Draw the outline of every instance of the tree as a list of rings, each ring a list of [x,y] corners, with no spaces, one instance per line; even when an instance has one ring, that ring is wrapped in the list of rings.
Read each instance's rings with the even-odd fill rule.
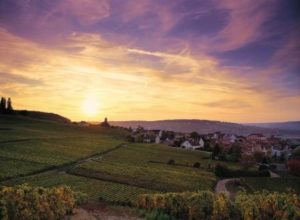
[[[244,156],[243,154],[240,161],[240,165],[242,169],[247,170],[255,165],[256,163],[253,156],[251,155],[244,154]]]
[[[6,111],[6,100],[3,96],[1,99],[0,106],[0,113],[5,113]]]
[[[7,112],[8,113],[13,113],[14,110],[13,110],[11,98],[8,98],[7,105],[7,110],[6,108]]]
[[[216,144],[212,152],[212,159],[215,159],[215,157],[218,157],[221,152],[221,146],[220,148],[219,144]]]
[[[234,143],[236,144],[233,144],[228,153],[230,156],[229,155],[230,160],[235,162],[239,161],[242,152],[241,147],[238,143]]]
[[[104,121],[99,125],[102,127],[110,127],[110,126],[106,117],[105,117]]]
[[[191,133],[190,136],[191,138],[196,139],[200,138],[200,135],[196,132],[195,131]]]
[[[255,151],[253,154],[253,156],[256,161],[256,162],[261,163],[262,162],[265,155],[263,152],[259,151]]]

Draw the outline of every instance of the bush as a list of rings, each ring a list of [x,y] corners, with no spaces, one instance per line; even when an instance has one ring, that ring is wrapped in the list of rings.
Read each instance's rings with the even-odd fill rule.
[[[235,199],[235,203],[242,219],[298,219],[300,211],[300,197],[296,193],[290,192],[285,193],[271,192],[273,193],[265,191],[261,192],[257,192],[253,194],[247,194],[244,192],[240,192]]]
[[[298,219],[300,211],[300,196],[293,192],[281,193],[276,192],[272,193],[266,191],[249,194],[242,192],[238,193],[235,200],[231,201],[225,194],[217,194],[207,191],[198,191],[200,192],[188,193],[177,193],[155,194],[140,195],[137,202],[137,207],[142,209],[149,213],[146,217],[147,219],[170,219],[171,216],[176,219],[205,220],[249,219],[250,220],[259,219],[257,220],[270,219],[276,220],[283,219]],[[158,197],[160,202],[158,204]]]
[[[221,164],[217,164],[215,168],[215,174],[219,177],[231,178],[238,177],[269,177],[270,175],[269,171],[267,170],[258,171],[248,170],[233,170],[229,169],[226,165]]]
[[[293,175],[300,176],[300,160],[296,159],[292,159],[288,161],[288,167],[290,171]]]
[[[216,164],[215,168],[215,172],[216,176],[221,177],[230,177],[230,175],[229,170],[227,166],[223,164]]]
[[[61,219],[67,214],[71,213],[76,203],[76,199],[73,191],[69,187],[63,186],[51,188],[35,187],[31,187],[27,185],[21,185],[14,187],[2,187],[0,191],[0,219],[33,219],[48,220],[57,219]]]
[[[171,159],[168,161],[169,166],[170,165],[174,165],[175,164],[175,160]]]
[[[193,167],[196,168],[200,168],[201,166],[202,165],[198,162],[194,163]]]

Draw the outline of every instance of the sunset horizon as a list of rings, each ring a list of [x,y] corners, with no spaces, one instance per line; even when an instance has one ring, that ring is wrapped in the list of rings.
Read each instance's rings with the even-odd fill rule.
[[[232,0],[181,1],[172,2],[143,0],[137,4],[133,1],[127,1],[120,4],[115,0],[19,1],[2,0],[0,4],[0,97],[11,97],[15,109],[21,109],[55,113],[69,118],[73,121],[101,121],[106,117],[113,121],[190,119],[211,120],[241,123],[276,122],[299,121],[300,97],[300,55],[299,44],[300,34],[299,17],[297,1],[236,1]]]

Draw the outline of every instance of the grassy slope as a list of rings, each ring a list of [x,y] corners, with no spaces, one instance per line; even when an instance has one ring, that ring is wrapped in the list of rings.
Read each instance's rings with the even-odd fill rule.
[[[79,168],[72,169],[72,173],[75,173],[100,179],[111,180],[132,185],[163,191],[182,191],[207,190],[212,190],[214,184],[216,179],[214,174],[210,171],[207,170],[207,164],[211,160],[203,159],[209,157],[209,152],[189,151],[181,149],[177,149],[162,145],[138,144],[130,144],[128,146],[104,156],[102,158],[82,164]],[[168,165],[167,163],[171,158],[177,163],[185,166]],[[198,169],[192,167],[195,162],[200,162],[202,168]],[[148,161],[156,161],[162,163],[151,163]]]
[[[70,124],[65,124],[46,121],[35,120],[22,117],[6,116],[0,116],[0,179],[11,177],[21,174],[25,174],[43,169],[48,167],[59,166],[87,156],[107,150],[123,142],[124,141],[111,136],[115,132],[118,134],[119,131],[106,131],[96,130],[89,130],[76,127]]]

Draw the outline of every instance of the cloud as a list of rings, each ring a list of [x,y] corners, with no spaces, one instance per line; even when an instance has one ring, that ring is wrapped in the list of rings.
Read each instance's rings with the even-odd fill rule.
[[[276,1],[270,0],[255,1],[247,0],[238,1],[234,0],[216,0],[215,2],[216,6],[221,10],[226,10],[228,13],[228,21],[224,28],[220,30],[218,34],[213,40],[214,43],[217,43],[218,50],[233,50],[241,47],[255,41],[262,39],[266,34],[262,28],[263,24],[270,19],[271,19],[274,14],[277,5]]]
[[[243,101],[237,100],[221,100],[217,101],[204,103],[202,105],[213,108],[219,108],[234,109],[232,110],[237,109],[253,107],[250,104]]]
[[[0,72],[0,83],[2,86],[6,84],[24,84],[32,86],[41,86],[42,84],[43,83],[39,80],[34,79],[26,77],[20,75],[12,74],[13,73]]]
[[[63,19],[69,19],[67,20],[76,19],[80,24],[85,25],[89,25],[98,22],[107,17],[110,15],[110,6],[108,1],[106,0],[63,0],[65,1],[60,1],[55,5],[53,9],[48,12],[44,18],[44,23],[45,21],[49,22],[50,21],[57,16],[59,16]]]

